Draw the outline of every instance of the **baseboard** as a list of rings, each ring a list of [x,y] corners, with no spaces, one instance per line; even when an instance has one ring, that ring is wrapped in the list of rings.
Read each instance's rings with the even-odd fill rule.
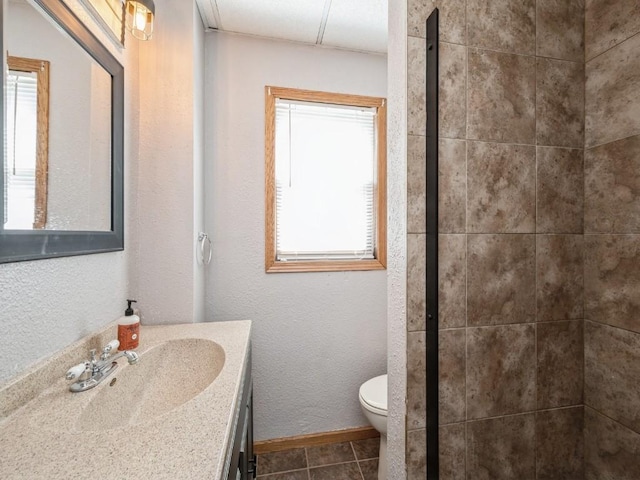
[[[379,437],[379,432],[372,427],[359,427],[357,428],[326,432],[317,433],[291,437],[280,438],[254,442],[254,454],[261,454],[292,449],[297,448],[301,448],[330,443],[336,443],[366,439]]]

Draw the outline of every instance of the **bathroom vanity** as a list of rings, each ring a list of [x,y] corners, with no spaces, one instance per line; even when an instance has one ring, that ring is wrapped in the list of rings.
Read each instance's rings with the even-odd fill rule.
[[[85,338],[37,365],[0,387],[0,479],[108,478],[203,479],[247,479],[255,476],[255,463],[252,451],[253,435],[250,321],[238,321],[161,326],[142,326],[138,364],[130,365],[121,357],[115,371],[95,388],[79,393],[71,392],[65,374],[69,368],[87,359],[89,350],[100,349],[115,337],[116,327],[113,323],[100,332]]]

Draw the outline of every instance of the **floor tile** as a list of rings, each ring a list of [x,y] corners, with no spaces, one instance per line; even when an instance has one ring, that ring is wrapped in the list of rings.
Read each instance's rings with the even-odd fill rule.
[[[366,460],[358,462],[364,480],[378,480],[378,459],[377,458],[369,460]]]
[[[310,476],[310,480],[362,480],[362,476],[358,467],[357,462],[352,462],[350,463],[346,463],[328,466],[312,468],[309,470]]]
[[[273,474],[265,475],[259,475],[257,478],[261,480],[308,480],[308,470],[306,469],[293,471],[277,473]]]
[[[307,468],[307,463],[305,451],[302,447],[298,449],[295,449],[258,455],[257,460],[257,464],[258,472],[262,475],[279,472],[284,472],[306,468]]]
[[[306,448],[309,467],[327,465],[355,461],[355,457],[350,442],[344,442],[342,443],[335,443],[316,446]]]
[[[371,459],[379,456],[380,437],[373,438],[360,440],[350,442],[353,446],[357,460]]]

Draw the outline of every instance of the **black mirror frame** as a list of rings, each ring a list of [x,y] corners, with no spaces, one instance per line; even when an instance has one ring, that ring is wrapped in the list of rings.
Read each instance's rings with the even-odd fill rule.
[[[4,230],[0,221],[0,263],[5,263],[119,251],[124,249],[124,68],[107,49],[68,7],[62,0],[33,0],[36,4],[61,26],[76,42],[112,76],[111,102],[112,107],[111,128],[111,231]],[[0,52],[2,52],[2,73],[7,68],[4,38],[4,0],[0,0]],[[4,182],[0,182],[0,212],[4,212]],[[5,111],[5,99],[4,92],[0,96],[0,113]],[[0,173],[4,168],[4,147],[0,151]],[[5,121],[3,113],[0,117],[0,132],[4,132]]]

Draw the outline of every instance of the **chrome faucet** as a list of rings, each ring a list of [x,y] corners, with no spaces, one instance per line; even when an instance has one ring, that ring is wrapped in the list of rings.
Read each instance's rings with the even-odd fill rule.
[[[117,349],[120,345],[118,340],[112,340],[103,349],[99,359],[96,358],[97,351],[94,349],[90,350],[90,359],[71,368],[66,372],[66,380],[79,380],[70,385],[70,391],[75,392],[82,392],[91,389],[99,384],[118,368],[118,364],[115,360],[124,356],[131,366],[139,362],[139,355],[134,351],[122,351],[111,356],[111,352]],[[80,378],[84,376],[84,379]]]

